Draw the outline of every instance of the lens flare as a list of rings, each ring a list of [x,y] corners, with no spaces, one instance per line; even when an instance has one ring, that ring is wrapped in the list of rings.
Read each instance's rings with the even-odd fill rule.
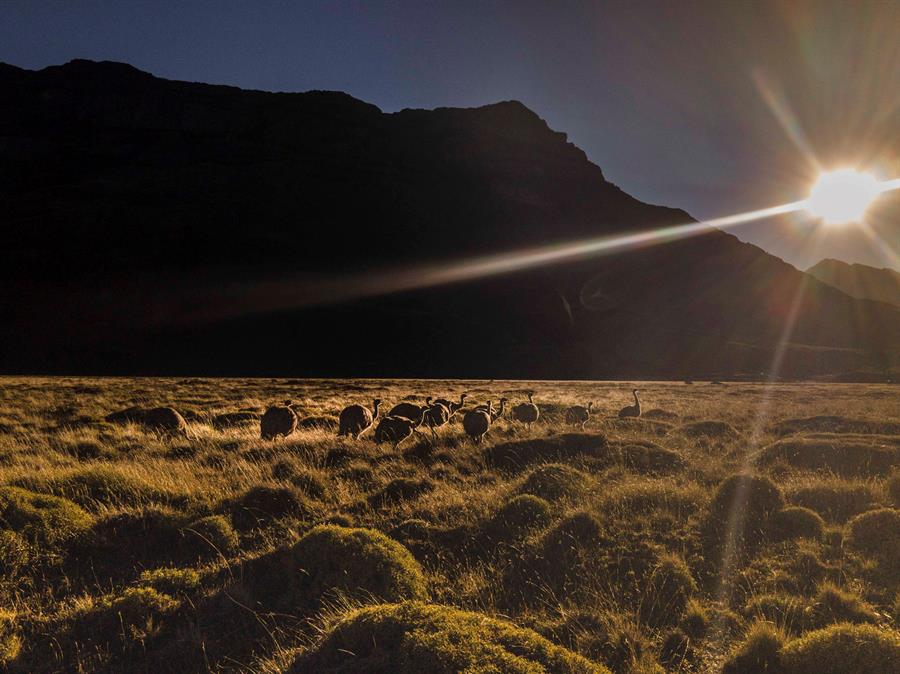
[[[810,194],[807,209],[826,223],[832,225],[861,222],[868,208],[882,190],[882,186],[872,174],[847,168],[827,172],[820,175]]]

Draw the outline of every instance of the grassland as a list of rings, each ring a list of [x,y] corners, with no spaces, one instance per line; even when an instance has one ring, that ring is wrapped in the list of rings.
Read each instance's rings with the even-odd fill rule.
[[[641,383],[644,416],[620,421],[614,412],[630,402],[631,383],[335,380],[4,378],[0,390],[0,660],[11,672],[396,672],[733,672],[900,672],[900,387],[875,385]],[[433,443],[417,436],[399,448],[335,437],[336,414],[347,404],[469,394],[469,406],[504,396],[517,403],[533,390],[542,418],[531,428],[500,418],[479,446],[464,436],[458,414]],[[292,399],[304,426],[286,439],[262,441],[258,422],[219,428],[216,414],[255,411]],[[133,423],[109,424],[106,414],[134,406],[173,406],[188,420],[188,436],[162,434]],[[564,408],[594,400],[596,412],[584,431],[564,424]]]

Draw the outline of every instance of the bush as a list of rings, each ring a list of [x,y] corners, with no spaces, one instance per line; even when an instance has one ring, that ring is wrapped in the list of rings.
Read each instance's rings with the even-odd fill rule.
[[[849,534],[845,541],[848,547],[864,554],[891,562],[896,562],[900,557],[900,510],[884,508],[867,512],[854,517],[848,524]]]
[[[83,534],[91,526],[93,519],[89,514],[76,504],[64,498],[43,494],[38,494],[16,487],[0,487],[0,526],[15,531],[34,544],[52,546],[64,543]]]
[[[167,595],[159,592],[151,587],[130,587],[118,595],[111,595],[100,598],[89,608],[80,612],[71,628],[72,640],[85,646],[91,644],[98,648],[103,648],[115,643],[125,650],[138,646],[160,631],[162,624],[161,618],[175,611],[179,606],[179,602]]]
[[[659,474],[666,474],[676,472],[685,468],[686,462],[680,453],[648,442],[640,444],[629,444],[618,448],[615,452],[619,461],[627,467],[644,473]]]
[[[327,485],[326,480],[319,475],[309,470],[300,470],[291,476],[289,479],[292,484],[309,497],[317,500],[321,500],[325,499],[327,492]]]
[[[122,472],[119,468],[112,466],[95,466],[88,468],[79,469],[51,478],[23,478],[15,481],[17,485],[37,491],[53,493],[63,496],[88,509],[94,509],[98,506],[113,506],[136,507],[153,503],[169,503],[178,495],[157,488]]]
[[[428,479],[416,479],[408,477],[400,477],[393,480],[369,497],[369,503],[376,508],[385,507],[416,498],[434,489],[434,483]]]
[[[786,674],[882,674],[900,671],[900,634],[892,630],[885,630],[869,625],[838,624],[823,629],[810,632],[788,643],[782,651],[781,656]]]
[[[563,464],[546,464],[535,469],[528,475],[518,489],[520,493],[533,495],[549,501],[554,501],[568,497],[576,497],[584,492],[588,481],[588,476],[573,467]]]
[[[769,622],[757,622],[750,627],[744,640],[730,655],[726,661],[723,670],[723,674],[779,674],[783,671],[781,667],[781,650],[785,642],[784,634]]]
[[[890,501],[895,508],[900,508],[900,472],[896,472],[887,480],[886,487],[886,492]]]
[[[771,516],[785,507],[784,498],[779,488],[767,477],[748,474],[738,474],[725,479],[718,487],[707,512],[701,531],[707,558],[717,561],[728,536],[733,536],[735,545],[734,552],[739,556],[754,552],[757,545],[765,538]]]
[[[0,610],[0,666],[5,666],[9,664],[17,658],[21,650],[21,641],[17,629],[17,617],[15,613],[8,611]]]
[[[785,462],[794,467],[806,470],[825,471],[846,476],[861,476],[884,475],[900,463],[900,449],[863,443],[856,443],[836,440],[811,439],[781,440],[765,449],[759,455],[759,465],[770,465],[781,462]]]
[[[596,661],[604,663],[615,672],[627,672],[631,674],[652,671],[652,644],[636,623],[620,613],[613,611],[566,610],[559,622],[548,624],[539,624],[535,628],[540,634],[569,649]]]
[[[501,538],[517,539],[531,531],[548,526],[552,520],[551,506],[546,500],[531,494],[523,494],[513,498],[505,504],[496,512],[489,524],[489,530]]]
[[[856,595],[845,591],[829,583],[824,583],[819,589],[814,599],[805,613],[805,624],[807,628],[817,628],[836,623],[876,623],[880,620],[873,608]]]
[[[814,484],[793,489],[789,493],[789,499],[793,504],[811,509],[817,512],[828,521],[842,523],[856,515],[872,509],[877,500],[872,487],[867,483],[842,480],[838,478],[821,480]]]
[[[821,539],[824,534],[825,524],[821,517],[814,511],[804,507],[787,507],[772,515],[770,523],[770,536],[777,541],[781,541],[802,538]]]
[[[689,423],[682,425],[676,431],[689,438],[698,439],[732,440],[737,439],[740,435],[735,428],[726,422],[715,420],[708,420]]]
[[[646,591],[641,601],[641,618],[649,625],[655,627],[674,624],[682,614],[690,598],[697,590],[697,586],[686,563],[678,556],[668,554],[661,557],[649,578]]]
[[[196,570],[189,568],[161,568],[142,572],[138,581],[139,586],[151,588],[162,594],[173,596],[190,592],[198,588],[200,583],[200,576]]]
[[[607,439],[601,435],[581,433],[567,433],[549,437],[524,440],[496,444],[486,449],[484,455],[487,462],[498,469],[508,471],[518,471],[532,463],[558,461],[584,456],[603,457],[607,456],[608,446]]]
[[[307,532],[292,548],[260,559],[248,575],[258,598],[262,601],[287,610],[318,608],[322,601],[340,596],[359,601],[401,601],[407,599],[425,599],[428,593],[425,578],[419,564],[404,546],[376,530],[325,525],[319,525]]]
[[[300,656],[289,670],[289,674],[305,672],[339,672],[346,674],[369,672],[432,672],[436,674],[450,674],[454,672],[500,672],[536,674],[540,672],[609,674],[608,670],[548,641],[534,632],[484,615],[442,606],[407,602],[400,604],[376,606],[350,612],[336,624],[320,643]]]
[[[239,538],[228,517],[220,515],[212,515],[197,520],[191,523],[183,530],[185,547],[188,554],[205,559],[210,559],[220,556],[227,558],[239,552]]]
[[[236,526],[240,529],[248,529],[265,525],[272,520],[288,517],[303,519],[308,519],[312,517],[312,511],[306,501],[295,489],[282,487],[256,486],[251,488],[239,498],[234,509],[233,518]]]
[[[176,513],[158,508],[149,508],[134,512],[121,513],[98,519],[87,536],[80,539],[70,555],[69,563],[74,574],[92,578],[96,576],[101,579],[130,577],[135,574],[138,567],[158,566],[179,560],[181,542],[180,519]]]

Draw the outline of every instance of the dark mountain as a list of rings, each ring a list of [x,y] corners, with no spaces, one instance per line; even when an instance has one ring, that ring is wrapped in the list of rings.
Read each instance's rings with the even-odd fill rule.
[[[825,259],[808,269],[807,273],[855,298],[874,300],[900,306],[900,272],[887,268],[877,268],[857,263],[851,264],[833,259]]]
[[[576,146],[517,101],[470,109],[405,110],[391,115],[340,92],[278,94],[163,80],[122,64],[77,61],[35,72],[0,65],[0,192],[4,221],[0,263],[0,371],[530,377],[692,376],[768,371],[780,339],[789,338],[782,371],[793,375],[890,366],[900,344],[900,309],[850,297],[721,230],[652,247],[446,285],[409,289],[418,281],[434,280],[436,268],[475,256],[691,222],[683,211],[640,203],[609,182]]]

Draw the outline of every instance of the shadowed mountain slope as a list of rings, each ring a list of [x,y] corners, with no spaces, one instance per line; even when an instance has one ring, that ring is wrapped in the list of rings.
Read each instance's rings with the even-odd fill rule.
[[[824,259],[806,271],[807,273],[855,298],[874,300],[900,306],[900,272],[887,268],[878,268],[857,263],[851,264],[833,259]]]
[[[701,236],[640,250],[445,286],[379,296],[367,271],[403,270],[533,246],[691,222],[683,211],[641,203],[604,179],[601,169],[523,104],[511,101],[473,109],[405,110],[391,115],[340,92],[277,94],[159,79],[123,64],[77,61],[35,72],[0,64],[0,198],[5,210],[4,246],[0,250],[0,371],[530,377],[681,376],[767,371],[787,322],[792,321],[783,372],[811,374],[866,367],[889,368],[900,343],[900,310],[882,303],[854,299],[731,235],[714,229]]]

